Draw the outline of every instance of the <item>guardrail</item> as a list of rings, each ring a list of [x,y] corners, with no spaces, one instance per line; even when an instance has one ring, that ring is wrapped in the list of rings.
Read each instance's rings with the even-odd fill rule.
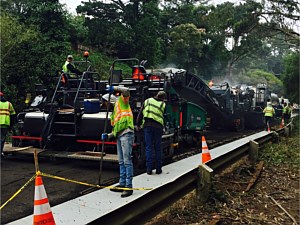
[[[212,186],[211,180],[213,175],[217,174],[223,170],[225,165],[226,166],[230,165],[229,161],[230,162],[235,163],[243,157],[249,155],[249,159],[254,163],[258,160],[258,151],[261,146],[272,140],[277,143],[280,135],[290,136],[293,126],[294,116],[289,123],[286,126],[275,131],[270,132],[267,136],[263,136],[254,140],[251,140],[243,145],[217,158],[211,160],[205,164],[201,164],[199,167],[199,176],[197,190],[197,197],[200,202],[204,202],[207,200],[209,192]],[[300,115],[295,115],[296,116]]]
[[[255,161],[258,156],[258,149],[263,145],[270,141],[278,141],[279,135],[284,135],[289,136],[293,127],[293,122],[290,122],[287,126],[272,132],[264,136],[248,142],[216,158],[211,160],[205,164],[202,164],[197,168],[188,172],[172,182],[166,184],[153,190],[145,195],[128,204],[101,217],[89,224],[143,224],[176,201],[191,191],[195,189],[197,190],[197,197],[200,202],[205,202],[212,184],[211,180],[214,175],[220,173],[223,169],[236,162],[245,156],[249,156],[250,160]]]

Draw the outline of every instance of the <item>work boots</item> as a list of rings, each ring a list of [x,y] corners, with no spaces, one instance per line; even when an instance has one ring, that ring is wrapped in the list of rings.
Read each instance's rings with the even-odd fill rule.
[[[121,196],[122,198],[127,197],[133,194],[133,190],[126,190],[122,192]]]

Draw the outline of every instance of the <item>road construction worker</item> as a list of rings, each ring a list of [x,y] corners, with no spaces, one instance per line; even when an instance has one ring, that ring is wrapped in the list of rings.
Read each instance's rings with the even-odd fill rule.
[[[6,137],[9,130],[13,124],[15,115],[16,114],[12,104],[4,98],[4,95],[1,91],[0,93],[0,123],[1,131],[0,135],[1,137],[0,141],[1,149],[1,158],[4,158],[4,154],[3,151]]]
[[[68,55],[64,65],[62,67],[63,72],[69,74],[69,75],[72,74],[80,75],[83,73],[80,70],[76,69],[75,65],[73,63],[73,57],[72,55]]]
[[[280,104],[279,103],[276,107],[275,113],[276,111],[276,117],[281,118],[283,117],[283,106]]]
[[[119,165],[120,172],[119,185],[109,190],[117,192],[122,192],[121,196],[122,198],[127,197],[133,194],[133,190],[123,190],[119,188],[132,188],[133,172],[132,153],[132,149],[134,141],[134,129],[133,114],[129,104],[130,92],[128,88],[124,87],[120,87],[108,86],[107,89],[111,94],[115,91],[121,93],[121,95],[116,102],[113,112],[111,115],[111,126],[113,127],[113,131],[111,134],[103,133],[101,136],[102,140],[105,141],[112,137],[112,136],[117,138],[117,150]]]
[[[166,104],[164,103],[164,99],[167,94],[163,91],[159,91],[155,97],[146,99],[141,109],[137,118],[137,126],[140,127],[141,123],[144,131],[144,136],[146,148],[146,160],[147,174],[150,175],[152,174],[153,165],[152,158],[152,153],[155,149],[156,165],[156,174],[162,174],[162,151],[161,146],[163,130],[164,122],[164,113]]]
[[[264,108],[263,112],[265,117],[266,129],[267,131],[268,129],[269,127],[270,129],[270,122],[274,115],[275,115],[275,111],[273,107],[272,106],[271,102],[267,102],[267,107]]]
[[[290,104],[284,103],[283,114],[284,123],[285,125],[288,124],[291,114],[291,111]]]

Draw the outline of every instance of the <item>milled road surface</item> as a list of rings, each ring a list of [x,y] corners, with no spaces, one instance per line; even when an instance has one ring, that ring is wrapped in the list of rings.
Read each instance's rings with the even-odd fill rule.
[[[9,156],[4,159],[1,159],[1,206],[17,192],[35,173],[34,157],[15,155],[13,156]],[[57,159],[53,160],[45,159],[39,159],[39,168],[41,172],[87,183],[94,184],[98,184],[100,163],[98,162],[93,162]],[[1,210],[1,225],[29,215],[33,213],[34,191],[34,180],[32,181],[20,193]],[[56,205],[79,196],[81,191],[90,188],[86,186],[46,177],[42,177],[43,181],[50,204],[52,206]],[[103,170],[101,177],[101,183],[105,182],[106,180],[118,177],[118,166],[109,166],[111,168]]]

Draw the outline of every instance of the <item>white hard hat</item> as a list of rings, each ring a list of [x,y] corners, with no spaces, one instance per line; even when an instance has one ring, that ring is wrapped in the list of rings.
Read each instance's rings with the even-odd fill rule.
[[[115,96],[111,94],[110,99],[110,103],[114,104],[114,102],[115,104],[117,100],[116,96]],[[108,101],[109,95],[110,94],[106,94],[102,96],[102,100],[103,99],[106,101]]]

